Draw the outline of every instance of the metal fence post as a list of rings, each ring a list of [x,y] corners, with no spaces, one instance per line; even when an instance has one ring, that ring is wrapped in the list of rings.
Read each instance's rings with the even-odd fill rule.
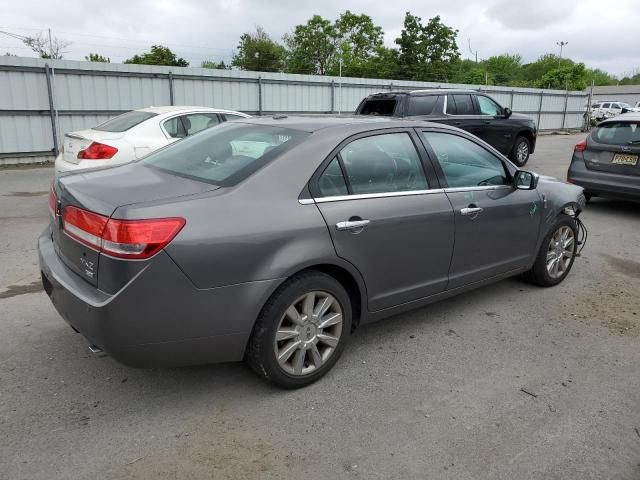
[[[330,83],[331,93],[331,105],[330,109],[331,113],[335,113],[335,82],[333,79]]]
[[[170,105],[173,106],[174,104],[174,90],[173,79],[173,75],[171,71],[170,70],[168,74],[169,88],[169,93]]]
[[[58,140],[55,117],[55,108],[53,96],[52,92],[51,75],[51,70],[48,62],[45,66],[45,71],[47,87],[50,113],[51,124],[52,130],[52,135],[54,148],[53,148],[55,156],[57,157],[59,153]]]
[[[537,126],[538,132],[541,128],[540,126],[541,120],[542,108],[544,96],[544,92],[542,89],[540,93],[540,98],[537,116]]]
[[[390,82],[389,85],[389,91],[392,91],[393,89],[393,82]]]
[[[514,98],[514,89],[511,90],[510,99],[510,109],[513,110]]]
[[[262,108],[263,110],[262,102],[263,104],[262,97],[262,77],[258,75],[258,114],[262,116]]]
[[[591,127],[591,115],[592,101],[594,86],[594,80],[592,80],[588,96],[586,115],[585,114],[586,120],[585,131],[590,131]]]
[[[568,105],[569,92],[568,89],[566,90],[565,99],[563,113],[562,124],[562,128],[560,129],[564,130],[566,122],[566,118]]]

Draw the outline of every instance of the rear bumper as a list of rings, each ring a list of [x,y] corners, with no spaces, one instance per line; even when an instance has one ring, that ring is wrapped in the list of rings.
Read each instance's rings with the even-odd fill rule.
[[[623,175],[612,173],[593,170],[589,170],[586,166],[584,161],[580,156],[574,156],[568,171],[568,181],[584,188],[586,194],[624,199],[640,200],[640,176]]]
[[[69,325],[86,337],[87,341],[103,350],[122,363],[136,367],[167,367],[242,360],[255,320],[263,304],[278,284],[279,280],[260,281],[209,289],[197,289],[165,252],[161,252],[118,293],[110,295],[95,288],[65,266],[56,253],[49,228],[40,237],[38,243],[39,259],[44,288],[58,312]]]

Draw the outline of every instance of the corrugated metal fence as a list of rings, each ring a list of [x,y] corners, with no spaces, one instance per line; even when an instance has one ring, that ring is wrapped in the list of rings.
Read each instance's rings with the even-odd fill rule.
[[[171,67],[98,63],[61,60],[49,60],[5,56],[0,58],[0,164],[37,162],[51,160],[58,147],[58,139],[67,132],[91,127],[128,110],[154,105],[187,105],[210,106],[241,111],[251,114],[290,113],[351,113],[365,95],[379,91],[433,88],[472,88],[487,92],[500,103],[514,111],[530,115],[541,129],[581,128],[583,120],[582,116],[589,97],[583,92],[449,84],[319,76]]]

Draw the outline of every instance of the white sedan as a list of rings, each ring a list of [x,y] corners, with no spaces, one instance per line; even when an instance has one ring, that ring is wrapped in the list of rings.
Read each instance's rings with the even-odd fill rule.
[[[68,133],[64,136],[62,148],[55,162],[55,175],[63,172],[121,164],[140,158],[168,144],[229,120],[250,117],[243,113],[206,107],[164,106],[166,107],[153,107],[130,111],[90,129]]]

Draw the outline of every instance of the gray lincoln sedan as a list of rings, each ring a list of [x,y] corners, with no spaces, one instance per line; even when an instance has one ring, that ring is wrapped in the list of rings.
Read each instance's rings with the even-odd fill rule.
[[[313,383],[335,364],[353,330],[358,326],[518,274],[541,286],[554,286],[568,275],[583,237],[579,215],[584,204],[582,188],[518,169],[489,145],[459,129],[425,122],[373,118],[293,117],[280,116],[235,121],[190,137],[128,165],[60,176],[52,186],[49,202],[52,221],[38,241],[43,285],[62,318],[85,337],[94,351],[102,350],[131,366],[173,366],[244,360],[260,375],[278,386],[293,388]]]

